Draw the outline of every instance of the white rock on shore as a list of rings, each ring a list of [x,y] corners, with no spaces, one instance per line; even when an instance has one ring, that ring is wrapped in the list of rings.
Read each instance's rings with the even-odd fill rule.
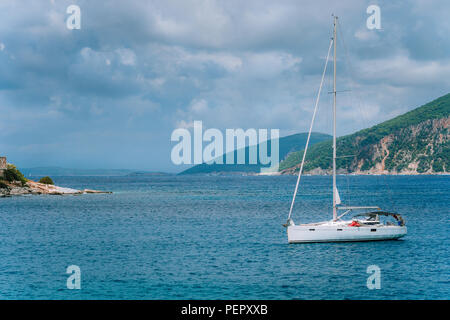
[[[71,195],[91,193],[112,193],[108,191],[102,191],[87,189],[81,190],[69,188],[61,187],[53,185],[45,184],[33,181],[29,180],[31,181],[27,181],[26,185],[22,186],[21,182],[16,181],[7,183],[8,188],[0,188],[0,197],[20,195],[38,194],[61,195]]]

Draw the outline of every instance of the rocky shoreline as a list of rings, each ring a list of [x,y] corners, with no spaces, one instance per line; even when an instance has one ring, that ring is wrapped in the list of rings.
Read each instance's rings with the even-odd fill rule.
[[[338,175],[350,175],[361,176],[380,175],[401,176],[434,175],[432,176],[446,175],[450,175],[450,172],[428,172],[420,173],[416,171],[406,171],[406,170],[398,172],[397,171],[377,170],[358,171],[354,172],[350,172],[344,169],[338,169],[337,172]],[[298,167],[294,167],[277,172],[267,173],[257,173],[253,175],[266,176],[298,175]],[[308,176],[332,176],[332,169],[325,169],[317,168],[309,171],[303,172],[303,175]]]
[[[40,195],[44,194],[53,195],[78,195],[92,193],[113,193],[109,191],[103,191],[88,189],[81,190],[75,189],[56,186],[55,185],[45,184],[29,180],[24,185],[19,181],[15,181],[6,183],[6,187],[0,188],[0,197],[18,196],[25,195]]]
[[[409,175],[407,176],[418,175],[449,175],[449,172],[423,172],[423,173],[411,170],[394,171],[380,170],[379,171],[377,168],[369,170],[359,170],[351,172],[347,170],[343,169],[338,169],[336,173],[342,175],[400,175],[404,176]],[[332,175],[332,169],[326,169],[316,168],[312,170],[302,173],[305,175]],[[298,166],[283,170],[277,173],[280,175],[298,175]]]

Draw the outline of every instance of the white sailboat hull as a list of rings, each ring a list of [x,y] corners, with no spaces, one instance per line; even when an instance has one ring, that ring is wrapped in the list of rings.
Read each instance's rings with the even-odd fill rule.
[[[406,235],[407,231],[406,226],[368,226],[354,227],[338,225],[291,225],[287,227],[288,243],[329,242],[367,241],[388,240],[396,240]]]

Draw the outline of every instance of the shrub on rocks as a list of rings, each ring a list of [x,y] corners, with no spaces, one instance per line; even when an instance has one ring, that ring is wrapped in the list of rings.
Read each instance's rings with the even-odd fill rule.
[[[48,176],[44,177],[42,177],[39,181],[39,183],[54,185],[54,183],[52,179]]]

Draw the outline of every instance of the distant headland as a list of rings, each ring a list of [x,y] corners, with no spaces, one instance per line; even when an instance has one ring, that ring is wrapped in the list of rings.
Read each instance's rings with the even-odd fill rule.
[[[101,169],[103,168],[93,169],[69,168],[53,166],[41,166],[43,167],[21,168],[21,172],[27,177],[31,176],[35,177],[48,176],[54,176],[52,177],[61,176],[131,176],[154,175],[168,175],[168,173],[162,172],[145,171],[141,170],[131,169]]]

